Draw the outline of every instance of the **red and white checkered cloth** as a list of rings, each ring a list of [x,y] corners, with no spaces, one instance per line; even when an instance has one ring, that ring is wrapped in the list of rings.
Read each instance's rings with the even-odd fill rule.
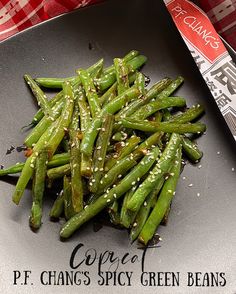
[[[43,21],[63,13],[88,5],[98,2],[100,0],[0,0],[0,40],[3,40],[18,32]],[[197,0],[205,11],[218,32],[230,43],[232,47],[236,50],[236,0]]]
[[[98,2],[98,0],[0,0],[0,40],[3,40],[25,29],[43,21],[56,16],[84,6]]]

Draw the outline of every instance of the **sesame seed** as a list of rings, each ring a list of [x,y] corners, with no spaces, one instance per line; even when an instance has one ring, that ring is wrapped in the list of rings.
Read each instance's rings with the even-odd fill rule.
[[[122,174],[120,174],[119,173],[118,178],[121,178],[122,176]]]
[[[203,165],[199,165],[198,168],[200,169],[202,166]]]
[[[95,183],[95,179],[92,179],[91,182],[94,183]]]
[[[106,178],[109,176],[106,174],[103,176]]]
[[[98,157],[98,161],[102,161],[102,157]]]
[[[29,165],[31,166],[29,167],[34,168],[34,165],[32,164]]]
[[[197,197],[201,196],[200,195],[200,193],[197,193]]]
[[[114,193],[113,196],[115,198],[117,198],[117,194]]]
[[[131,184],[134,186],[136,182],[134,180]]]
[[[77,163],[73,164],[73,168],[74,168],[78,165],[76,164]]]
[[[232,170],[233,173],[235,170],[234,166],[231,170]]]
[[[93,185],[91,181],[89,184],[91,187]]]
[[[109,199],[107,199],[107,203],[108,203],[112,200]]]
[[[218,156],[220,153],[220,151],[217,151]]]
[[[99,146],[98,145],[97,150],[100,150],[101,148],[101,146]]]
[[[181,179],[185,180],[187,178],[185,176]]]
[[[107,198],[109,196],[106,194],[105,193],[104,198]]]
[[[134,222],[133,225],[133,227],[136,227],[137,226],[137,222]]]
[[[147,206],[147,202],[145,200],[144,205],[145,208]]]
[[[86,167],[87,170],[90,170],[90,167]]]
[[[97,172],[99,170],[98,167],[95,167],[94,171]]]
[[[192,187],[194,185],[191,183],[187,186]]]

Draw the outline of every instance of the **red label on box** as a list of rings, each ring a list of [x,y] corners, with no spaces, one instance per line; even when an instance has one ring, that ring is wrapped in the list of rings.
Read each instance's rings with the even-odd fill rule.
[[[199,50],[202,54],[206,58],[212,63],[224,53],[227,52],[222,42],[208,18],[203,12],[191,3],[185,0],[174,0],[168,3],[167,7],[176,25],[183,36],[195,47]]]

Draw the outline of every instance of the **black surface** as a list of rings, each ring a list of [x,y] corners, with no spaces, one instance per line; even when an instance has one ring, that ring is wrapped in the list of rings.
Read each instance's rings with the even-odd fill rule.
[[[153,83],[163,77],[181,75],[185,76],[185,85],[177,92],[188,99],[190,105],[199,102],[205,105],[207,114],[202,118],[208,127],[207,134],[199,139],[199,144],[204,153],[200,168],[190,165],[186,166],[179,182],[168,225],[158,230],[163,239],[160,249],[149,249],[146,255],[145,264],[146,271],[180,272],[181,279],[179,287],[145,287],[140,284],[141,264],[120,266],[119,271],[133,271],[132,286],[124,289],[126,293],[234,293],[235,287],[236,259],[235,255],[236,239],[235,220],[236,190],[235,173],[231,168],[236,168],[235,143],[194,62],[175,27],[162,1],[125,0],[111,1],[75,12],[45,23],[0,43],[0,111],[0,163],[7,166],[23,159],[23,155],[16,152],[6,156],[6,152],[11,145],[20,146],[26,134],[19,129],[29,122],[36,109],[35,103],[22,78],[24,73],[29,73],[34,76],[71,76],[78,67],[87,67],[103,56],[107,65],[111,63],[114,56],[122,56],[132,49],[137,49],[148,57],[148,62],[142,70],[148,75]],[[38,234],[32,233],[28,227],[28,218],[31,202],[28,189],[19,207],[14,206],[11,201],[11,197],[16,179],[0,181],[1,198],[0,203],[1,236],[0,241],[0,293],[79,293],[122,293],[124,288],[120,286],[111,287],[107,286],[97,288],[97,265],[80,270],[90,270],[91,286],[41,286],[39,277],[42,270],[70,270],[69,263],[70,254],[78,242],[84,243],[86,248],[95,247],[97,251],[112,250],[120,256],[126,252],[141,255],[136,244],[130,245],[126,232],[104,227],[95,234],[91,225],[86,225],[71,239],[65,243],[60,242],[58,236],[60,225],[49,222],[47,215],[52,199],[47,195],[43,225]],[[225,272],[228,284],[223,288],[186,287],[187,272],[209,272]],[[13,270],[32,270],[32,285],[13,285]],[[192,187],[187,186],[192,183]]]

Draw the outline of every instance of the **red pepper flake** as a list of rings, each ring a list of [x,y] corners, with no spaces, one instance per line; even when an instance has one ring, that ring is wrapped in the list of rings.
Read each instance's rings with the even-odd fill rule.
[[[24,155],[27,157],[30,157],[32,155],[33,151],[33,149],[32,148],[28,148],[24,151]]]

